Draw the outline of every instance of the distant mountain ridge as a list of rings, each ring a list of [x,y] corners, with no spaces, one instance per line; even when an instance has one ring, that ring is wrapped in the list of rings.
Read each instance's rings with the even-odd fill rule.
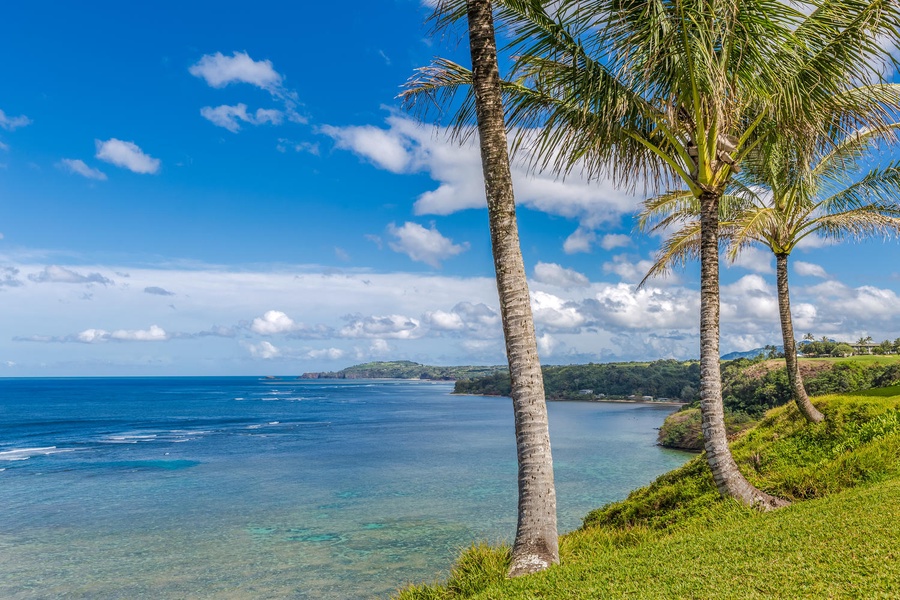
[[[762,347],[742,352],[733,352],[720,356],[721,360],[733,360],[743,358],[751,359],[763,355],[765,355],[771,350],[772,346],[767,347]],[[779,345],[774,347],[777,353],[783,353],[783,345]]]
[[[311,372],[302,374],[301,379],[415,379],[441,381],[454,381],[460,379],[470,379],[489,376],[499,372],[509,371],[507,366],[433,366],[425,365],[411,361],[377,361],[352,366],[335,372]]]

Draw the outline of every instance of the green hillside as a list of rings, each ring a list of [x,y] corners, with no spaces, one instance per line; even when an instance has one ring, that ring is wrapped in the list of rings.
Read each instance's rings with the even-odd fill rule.
[[[379,362],[371,362],[352,366],[336,372],[324,372],[304,373],[300,378],[309,379],[377,379],[381,378],[404,379],[416,379],[449,381],[461,379],[471,379],[489,376],[499,371],[507,372],[508,368],[504,366],[454,366],[444,367],[424,365],[410,361],[383,361]]]
[[[900,597],[900,501],[900,386],[846,395],[825,396],[814,401],[827,417],[826,423],[808,425],[792,404],[771,410],[762,421],[731,445],[741,471],[759,488],[793,501],[792,506],[765,514],[718,497],[702,455],[623,500],[588,514],[581,529],[561,537],[561,565],[535,575],[512,580],[504,578],[508,549],[476,546],[463,554],[446,583],[410,587],[397,595],[401,600],[475,598],[481,599],[670,598],[811,598],[834,597],[873,598]]]

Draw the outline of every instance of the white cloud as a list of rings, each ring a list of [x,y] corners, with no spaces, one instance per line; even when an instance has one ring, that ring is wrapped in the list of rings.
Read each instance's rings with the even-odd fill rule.
[[[424,316],[424,320],[432,331],[451,333],[462,336],[479,338],[480,339],[497,337],[501,333],[500,326],[501,318],[497,311],[483,303],[459,302],[449,312],[441,310],[427,311]]]
[[[254,319],[251,325],[251,330],[256,333],[263,335],[272,335],[291,332],[297,327],[297,324],[283,312],[275,310],[268,310],[262,317],[258,317]]]
[[[773,254],[770,250],[756,247],[748,247],[741,250],[731,265],[738,266],[757,273],[765,273],[767,274],[774,273],[774,268],[772,264]]]
[[[587,319],[573,303],[568,302],[562,298],[545,292],[536,291],[531,294],[531,305],[535,324],[557,330],[575,330],[584,325]]]
[[[794,272],[798,275],[803,276],[822,278],[828,278],[828,275],[824,268],[817,264],[801,261],[796,261],[792,263]]]
[[[225,56],[220,51],[213,54],[204,55],[198,62],[189,68],[190,73],[205,80],[210,87],[221,88],[233,83],[247,83],[271,92],[280,88],[282,84],[282,76],[274,70],[272,63],[268,60],[255,61],[245,52],[234,52],[232,56]]]
[[[605,286],[596,293],[593,298],[583,303],[583,310],[593,318],[593,325],[612,331],[636,330],[655,331],[678,330],[695,331],[699,323],[699,293],[681,288],[660,289],[646,286],[636,291],[633,285],[625,283]]]
[[[402,339],[414,339],[422,336],[425,332],[421,326],[421,322],[417,319],[399,315],[394,314],[383,316],[370,316],[366,317],[356,316],[350,318],[350,322],[340,330],[340,336],[348,338],[379,338]]]
[[[51,341],[74,341],[91,344],[96,343],[102,343],[110,341],[125,341],[144,342],[167,341],[169,337],[166,331],[156,325],[152,325],[148,330],[124,330],[122,329],[111,332],[101,329],[90,328],[74,335]]]
[[[624,281],[632,283],[638,283],[644,278],[652,267],[655,262],[645,259],[634,262],[628,255],[617,255],[612,258],[612,262],[607,262],[603,264],[603,271],[607,273],[613,273],[617,275]]]
[[[255,114],[247,112],[247,105],[240,103],[234,106],[222,105],[214,108],[209,106],[201,108],[201,115],[214,124],[235,133],[239,131],[241,122],[257,125],[268,123],[275,125],[281,124],[283,120],[283,114],[280,110],[268,109],[258,109]]]
[[[468,243],[454,244],[452,240],[442,235],[432,223],[430,230],[414,222],[406,222],[403,226],[398,227],[392,223],[388,226],[388,233],[394,236],[397,241],[389,243],[390,248],[397,252],[408,255],[412,260],[424,263],[436,268],[440,267],[441,261],[466,251],[470,247]]]
[[[77,159],[61,159],[58,165],[60,168],[69,172],[77,174],[90,179],[101,180],[106,180],[108,175],[96,169],[89,167],[83,160]]]
[[[140,174],[156,174],[160,168],[161,161],[146,154],[133,142],[127,142],[114,138],[105,141],[95,140],[97,151],[95,156],[99,159],[117,166],[125,168]]]
[[[762,327],[769,329],[779,322],[779,313],[777,297],[774,290],[760,275],[752,274],[743,277],[731,284],[720,287],[721,299],[721,320],[726,321],[742,321],[748,323],[752,322],[753,327]]]
[[[536,339],[539,354],[542,359],[552,356],[555,348],[560,344],[550,333],[545,333]]]
[[[564,241],[563,248],[564,252],[568,254],[585,253],[590,252],[597,236],[595,232],[583,227],[579,227]]]
[[[316,359],[339,360],[345,356],[345,352],[341,349],[332,347],[324,349],[312,350],[306,353],[306,357],[312,359]]]
[[[68,283],[83,284],[98,283],[106,286],[115,283],[101,274],[96,272],[85,275],[76,272],[57,265],[49,265],[39,272],[28,275],[28,279],[37,283]]]
[[[121,341],[164,341],[168,339],[167,333],[161,328],[156,325],[152,325],[148,330],[116,330],[110,334],[110,339]]]
[[[236,133],[240,127],[238,121],[259,125],[267,122],[277,126],[286,120],[296,123],[306,123],[307,119],[297,112],[298,98],[297,93],[284,86],[284,77],[274,69],[272,62],[268,60],[253,60],[247,52],[234,52],[232,56],[225,56],[220,52],[205,55],[195,64],[188,69],[191,74],[206,81],[211,87],[221,88],[234,83],[246,83],[266,91],[283,104],[283,110],[269,109],[259,109],[254,113],[248,113],[246,105],[242,103],[233,106],[206,107],[200,110],[202,115],[215,124]]]
[[[444,364],[499,364],[504,357],[495,279],[491,277],[452,277],[418,273],[380,273],[349,269],[341,274],[302,264],[274,270],[227,271],[220,268],[177,267],[150,269],[129,265],[39,265],[0,254],[0,297],[4,305],[4,337],[0,339],[0,357],[16,362],[17,375],[185,374],[257,374],[263,353],[297,361],[297,371],[324,370],[378,357]],[[560,362],[688,358],[698,356],[699,292],[679,285],[657,286],[652,282],[639,291],[632,284],[599,282],[567,288],[556,286],[535,289],[535,318],[543,356]],[[887,272],[882,280],[866,279],[874,284],[852,287],[835,280],[811,280],[817,285],[792,287],[792,307],[798,336],[808,331],[846,341],[864,330],[879,339],[900,337],[900,300]],[[780,342],[780,334],[773,278],[750,274],[722,288],[722,352]],[[170,299],[144,290],[151,287],[177,291],[178,310],[169,307]],[[81,300],[86,284],[95,284],[91,301]],[[115,284],[95,285],[118,271]],[[144,326],[132,327],[134,316],[139,315]],[[312,325],[303,325],[293,318],[300,315]],[[249,344],[256,346],[258,356],[251,355]]]
[[[31,119],[24,115],[22,115],[15,117],[8,116],[3,110],[0,110],[0,128],[10,131],[14,131],[15,129],[26,126],[32,123]]]
[[[247,347],[250,353],[253,357],[267,360],[275,358],[281,355],[281,350],[269,342],[267,341],[262,341],[257,344],[248,344]]]
[[[390,131],[371,126],[348,127],[342,128],[326,125],[319,128],[320,132],[334,139],[337,148],[349,150],[370,161],[378,167],[394,173],[405,173],[410,169],[413,159],[408,141],[401,136],[392,135]]]
[[[392,115],[387,118],[387,129],[371,126],[323,127],[318,130],[336,141],[336,147],[349,150],[370,161],[377,167],[396,173],[426,173],[437,182],[437,187],[420,195],[415,204],[415,214],[445,215],[469,208],[481,208],[486,206],[481,160],[476,135],[462,146],[451,139],[449,129],[432,127],[399,115]],[[621,215],[633,211],[638,202],[637,196],[621,191],[606,180],[586,179],[577,168],[563,181],[550,174],[536,173],[528,167],[532,155],[527,143],[511,166],[517,203],[547,213],[578,220],[585,229],[578,238],[570,238],[568,252],[585,251],[586,233],[600,224],[615,222]]]
[[[624,234],[608,234],[603,236],[602,240],[600,244],[603,249],[610,250],[621,247],[627,247],[631,245],[632,241],[632,237]]]
[[[449,312],[439,310],[426,313],[425,320],[433,330],[444,331],[459,331],[465,329],[465,324],[461,316],[454,312]]]
[[[363,358],[370,357],[381,357],[386,356],[393,351],[393,347],[384,339],[373,339],[368,348],[364,350],[358,349],[357,355]]]
[[[566,289],[589,286],[589,281],[586,276],[574,270],[565,268],[555,263],[538,262],[534,268],[534,281],[540,283],[554,286]]]

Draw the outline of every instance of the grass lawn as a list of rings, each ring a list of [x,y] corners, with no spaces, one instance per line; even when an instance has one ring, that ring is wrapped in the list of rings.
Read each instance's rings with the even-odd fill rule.
[[[802,362],[820,362],[825,363],[848,362],[857,362],[865,365],[872,364],[888,364],[900,362],[900,355],[858,355],[844,358],[826,357],[808,358],[802,357],[798,360]]]
[[[476,546],[463,553],[446,583],[408,587],[396,597],[403,599],[448,599],[716,598],[900,598],[900,386],[850,395],[822,397],[814,401],[828,420],[808,426],[792,404],[771,410],[760,424],[731,445],[742,472],[758,487],[794,501],[791,507],[763,514],[718,496],[702,456],[630,495],[628,499],[591,512],[580,530],[561,536],[561,564],[541,573],[512,580],[504,578],[509,549]]]

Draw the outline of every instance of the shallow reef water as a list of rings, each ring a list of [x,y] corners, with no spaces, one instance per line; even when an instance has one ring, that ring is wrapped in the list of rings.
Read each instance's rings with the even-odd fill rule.
[[[450,395],[452,384],[406,381],[269,380],[227,378],[0,379],[0,597],[8,600],[47,598],[297,598],[342,599],[383,597],[409,581],[433,580],[445,574],[458,550],[476,541],[509,541],[515,532],[516,459],[510,399]],[[625,496],[632,489],[685,462],[687,455],[655,446],[656,430],[672,406],[560,402],[549,405],[561,531],[572,530],[590,509]]]

